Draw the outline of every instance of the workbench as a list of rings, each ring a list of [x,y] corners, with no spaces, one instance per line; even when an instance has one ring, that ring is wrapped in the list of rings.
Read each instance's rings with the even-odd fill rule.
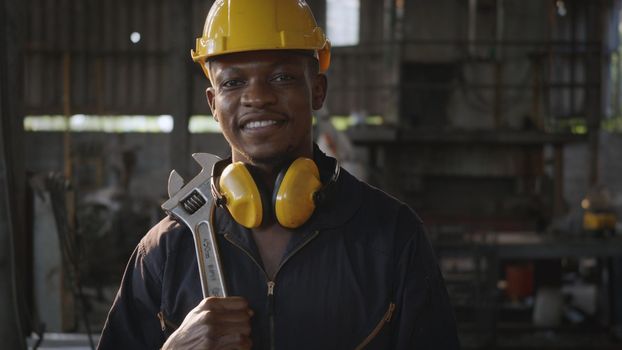
[[[450,271],[445,275],[450,294],[457,281],[458,288],[475,288],[474,298],[452,297],[458,312],[482,313],[474,321],[466,326],[468,335],[479,334],[487,346],[491,345],[496,348],[506,348],[508,337],[524,338],[530,336],[541,339],[543,333],[551,334],[551,339],[560,338],[577,337],[575,349],[580,347],[592,338],[597,339],[614,339],[617,331],[622,330],[622,236],[597,237],[592,235],[573,236],[561,234],[540,234],[524,232],[509,233],[465,234],[460,241],[455,236],[451,239],[443,239],[443,235],[436,237],[433,243],[442,265],[444,258],[472,258],[475,272],[456,279],[457,274]],[[604,322],[601,329],[584,329],[578,326],[564,326],[549,328],[513,322],[504,322],[501,316],[502,309],[509,304],[503,301],[502,291],[498,287],[498,283],[501,278],[503,264],[507,262],[531,262],[555,259],[581,259],[592,258],[597,259],[602,278],[600,289],[601,296],[599,318]],[[609,349],[608,345],[596,346],[592,344],[588,348]],[[532,307],[525,307],[523,311],[529,314]],[[465,301],[467,306],[459,305]]]

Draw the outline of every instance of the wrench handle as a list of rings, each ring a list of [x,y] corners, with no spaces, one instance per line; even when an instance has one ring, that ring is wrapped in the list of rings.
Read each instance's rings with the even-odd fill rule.
[[[198,266],[199,270],[203,296],[205,298],[212,296],[221,297],[227,296],[222,270],[216,238],[209,221],[205,220],[199,222],[196,226],[194,232]],[[213,213],[214,207],[210,208],[210,221],[213,221]]]

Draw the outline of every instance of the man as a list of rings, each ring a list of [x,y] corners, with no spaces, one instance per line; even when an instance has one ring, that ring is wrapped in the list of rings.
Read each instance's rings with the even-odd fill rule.
[[[169,218],[164,219],[143,238],[132,256],[102,334],[99,347],[105,349],[389,349],[453,349],[459,347],[452,312],[442,278],[420,220],[406,205],[358,180],[338,167],[313,144],[312,112],[322,106],[326,93],[330,45],[303,0],[221,0],[215,2],[208,15],[203,37],[197,41],[197,51],[192,55],[201,65],[211,82],[207,97],[211,110],[231,148],[231,163],[244,164],[263,196],[260,219],[250,222],[239,219],[239,209],[224,205],[217,208],[214,223],[229,297],[203,299],[192,237],[188,229]],[[274,204],[293,163],[298,158],[311,158],[319,171],[320,188],[314,193],[316,207],[300,223],[286,224]],[[226,169],[215,169],[215,176],[224,178],[230,176]],[[289,189],[296,193],[300,186]]]

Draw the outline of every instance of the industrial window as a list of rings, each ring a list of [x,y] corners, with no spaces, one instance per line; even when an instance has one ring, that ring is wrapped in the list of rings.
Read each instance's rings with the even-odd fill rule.
[[[359,44],[359,29],[360,7],[360,0],[327,0],[327,34],[333,46],[351,46]]]
[[[173,129],[173,119],[171,115],[149,116],[136,115],[128,116],[98,116],[78,114],[69,117],[69,131],[74,132],[137,133],[170,133]],[[67,121],[65,117],[60,115],[39,115],[24,117],[24,130],[31,132],[63,132],[67,127]],[[188,129],[191,134],[212,133],[221,133],[220,125],[215,121],[211,115],[195,115],[190,118]],[[368,116],[363,121],[351,116],[331,116],[331,122],[337,130],[344,131],[353,126],[361,124],[372,125],[383,125],[383,118],[379,116]],[[314,116],[313,123],[317,121]]]
[[[190,133],[194,134],[199,133],[220,133],[221,130],[219,124],[214,119],[211,115],[195,115],[190,118],[188,128]]]
[[[118,133],[134,132],[141,133],[170,133],[173,129],[173,119],[171,115],[148,116],[140,115],[118,116],[109,116],[76,114],[71,116],[67,126],[67,119],[63,116],[59,115],[27,116],[24,119],[24,130],[34,132],[45,132],[64,131],[68,128],[72,132],[95,132]]]
[[[348,116],[340,116],[336,115],[331,117],[331,121],[336,130],[345,131],[351,127],[359,125],[371,125],[376,126],[383,125],[384,121],[383,117],[378,115],[368,116],[363,119],[359,119],[352,115]]]
[[[383,125],[383,117],[378,115],[374,116],[368,116],[362,120],[359,120],[352,116],[331,116],[330,120],[335,128],[340,131],[344,131],[353,126],[362,124],[369,125]],[[195,115],[190,118],[189,125],[189,132],[193,134],[210,133],[220,133],[221,131],[219,124],[215,121],[211,115]],[[314,116],[313,123],[315,126],[316,120]]]

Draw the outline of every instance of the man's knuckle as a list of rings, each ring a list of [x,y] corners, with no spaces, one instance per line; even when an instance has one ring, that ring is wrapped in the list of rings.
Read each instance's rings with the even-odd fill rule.
[[[208,324],[212,324],[216,323],[217,319],[217,314],[212,311],[208,311],[210,310],[206,311],[205,311],[202,316],[203,321]]]
[[[203,305],[208,308],[214,307],[219,301],[217,298],[213,297],[209,297],[203,300]]]

